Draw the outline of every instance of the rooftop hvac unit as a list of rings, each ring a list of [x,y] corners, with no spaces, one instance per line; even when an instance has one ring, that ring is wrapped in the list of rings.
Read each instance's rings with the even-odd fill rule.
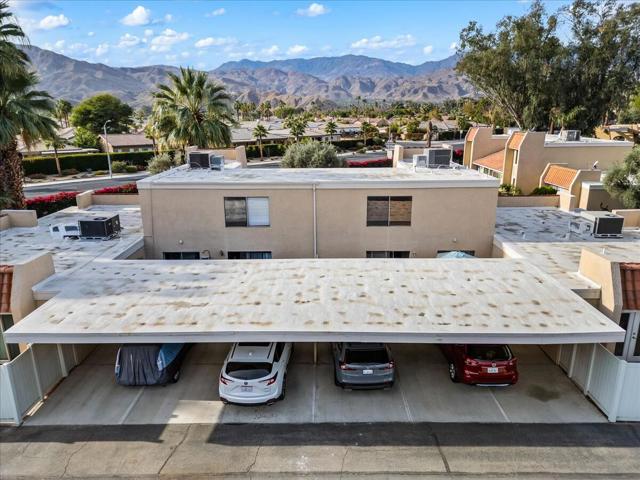
[[[221,171],[224,170],[224,162],[225,164],[224,156],[220,155],[211,155],[209,158],[209,163],[210,169],[215,170]]]
[[[54,237],[63,239],[68,238],[76,239],[80,236],[79,228],[77,223],[72,223],[68,224],[61,224],[51,225],[49,229],[51,235]]]
[[[451,166],[452,156],[453,150],[446,148],[431,148],[426,151],[427,159],[427,164],[428,168],[450,168]]]
[[[121,230],[119,215],[116,214],[110,217],[96,217],[88,219],[79,220],[80,238],[83,239],[100,239],[104,240],[112,238],[118,235]]]
[[[210,154],[206,152],[193,151],[188,153],[188,162],[190,168],[209,168],[209,158]]]
[[[581,137],[581,134],[580,130],[561,130],[560,134],[560,138],[564,141],[570,142],[579,141]]]
[[[414,154],[413,157],[413,167],[417,167],[421,165],[426,167],[428,162],[428,155],[422,154]]]
[[[622,216],[617,215],[604,211],[586,211],[581,213],[581,217],[587,220],[592,224],[591,231],[595,238],[622,238],[622,232],[624,220]]]

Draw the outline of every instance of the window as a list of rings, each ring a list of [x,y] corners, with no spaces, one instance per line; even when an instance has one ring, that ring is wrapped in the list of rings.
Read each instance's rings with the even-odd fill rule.
[[[277,342],[276,347],[274,355],[274,362],[279,362],[284,349],[285,343],[283,342]]]
[[[619,326],[626,331],[628,331],[631,314],[627,312],[623,312],[620,319]],[[617,356],[624,356],[624,349],[626,341],[622,341],[624,342],[619,342],[615,344],[614,353]]]
[[[250,259],[272,259],[272,251],[257,251],[253,252],[245,251],[246,252],[238,251],[229,251],[227,257],[231,260],[236,260],[241,259],[239,260]]]
[[[366,258],[410,258],[410,251],[366,251]]]
[[[461,252],[471,256],[475,256],[475,251],[473,250],[437,250],[437,254],[443,254],[453,252]]]
[[[4,361],[8,361],[14,358],[20,354],[19,346],[16,344],[6,344],[4,340],[3,333],[8,329],[14,324],[11,314],[2,314],[0,317],[0,362]]]
[[[270,226],[269,207],[269,201],[268,197],[225,197],[224,201],[225,215],[225,225],[228,227],[245,227]]]
[[[412,196],[369,196],[367,199],[367,226],[411,226]]]
[[[200,252],[163,252],[163,260],[200,260]]]

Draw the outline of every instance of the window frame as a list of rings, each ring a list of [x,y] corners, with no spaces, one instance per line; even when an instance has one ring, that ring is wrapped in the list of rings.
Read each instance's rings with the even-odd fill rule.
[[[267,228],[271,226],[270,221],[270,197],[266,196],[244,196],[242,197],[224,197],[223,201],[224,207],[225,227],[228,228],[244,227],[257,228]],[[266,200],[267,220],[267,224],[251,224],[250,221],[251,216],[250,199],[256,200],[261,199]],[[229,222],[228,215],[230,210],[227,203],[233,201],[242,201],[244,204],[244,221]]]
[[[369,227],[377,227],[412,226],[412,196],[400,195],[368,195],[367,199],[366,226]],[[409,211],[409,220],[394,220],[392,216],[394,202],[409,202],[410,206]],[[379,219],[371,220],[370,215],[371,211],[370,202],[386,202],[386,206],[387,212],[385,221]]]
[[[184,260],[201,260],[200,252],[196,251],[171,251],[167,252],[163,251],[163,260],[169,261]],[[167,255],[178,255],[180,258],[167,258]],[[196,258],[185,258],[185,255],[192,256]]]
[[[410,258],[411,254],[411,251],[397,250],[399,251],[393,250],[394,251],[388,250],[366,250],[366,258]],[[384,254],[387,256],[372,256],[375,254]]]
[[[227,251],[227,259],[232,260],[268,260],[273,258],[272,251]],[[251,258],[251,254],[258,255],[262,255],[262,258]],[[230,258],[233,256],[235,258]]]

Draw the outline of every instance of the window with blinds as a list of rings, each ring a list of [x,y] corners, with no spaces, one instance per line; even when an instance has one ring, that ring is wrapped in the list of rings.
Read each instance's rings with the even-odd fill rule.
[[[412,196],[369,196],[367,199],[367,226],[411,226]]]
[[[269,201],[268,197],[225,197],[224,201],[225,217],[225,225],[228,227],[249,227],[270,226],[269,205]]]
[[[366,251],[366,257],[369,258],[410,258],[410,251]]]
[[[232,260],[236,260],[241,259],[239,260],[250,259],[272,259],[272,251],[253,251],[255,252],[249,251],[229,251],[227,255],[228,255],[228,259]]]

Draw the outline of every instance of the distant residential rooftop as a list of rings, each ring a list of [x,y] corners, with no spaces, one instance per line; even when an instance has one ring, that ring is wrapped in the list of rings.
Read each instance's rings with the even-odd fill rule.
[[[302,169],[274,168],[256,169],[239,169],[219,171],[204,169],[191,169],[185,165],[138,181],[138,189],[163,188],[198,188],[204,186],[211,186],[221,188],[238,188],[261,187],[273,185],[281,186],[285,185],[292,188],[310,188],[313,184],[320,188],[429,188],[480,187],[497,188],[500,184],[495,178],[470,169],[432,169],[420,168],[416,170],[403,168],[380,168],[362,169],[352,168]]]
[[[124,257],[131,249],[141,248],[143,235],[140,207],[136,205],[94,205],[86,209],[71,207],[38,219],[38,227],[15,227],[0,231],[0,265],[15,265],[43,253],[48,252],[52,254],[56,273],[63,272],[85,264],[97,258],[115,259]],[[119,214],[122,231],[118,237],[108,240],[81,240],[63,239],[52,236],[48,228],[53,225],[73,223],[81,219],[110,215]]]
[[[604,254],[614,262],[640,262],[640,228],[627,228],[623,230],[623,239],[599,239],[585,233],[576,233],[570,230],[570,222],[585,223],[589,221],[576,214],[549,207],[525,207],[523,208],[498,208],[496,218],[495,245],[514,256],[525,258],[544,271],[559,279],[571,289],[586,294],[593,290],[599,290],[595,284],[578,273],[581,251],[585,248]]]
[[[139,146],[145,146],[153,144],[153,140],[140,133],[140,134],[135,133],[133,134],[108,134],[107,139],[109,144],[114,147]],[[100,137],[104,140],[104,135],[101,133]]]
[[[581,136],[579,141],[568,141],[563,139],[557,134],[547,134],[545,137],[545,146],[586,146],[584,145],[593,146],[618,146],[627,148],[632,144],[631,142],[616,140],[603,139]]]

